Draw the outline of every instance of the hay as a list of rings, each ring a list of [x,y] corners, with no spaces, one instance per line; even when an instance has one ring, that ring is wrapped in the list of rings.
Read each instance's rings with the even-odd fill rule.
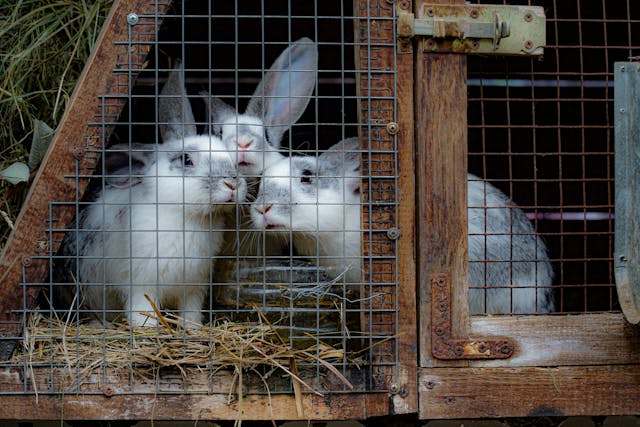
[[[315,339],[315,344],[299,349],[288,346],[276,327],[256,308],[260,321],[255,323],[238,323],[222,320],[209,325],[196,325],[183,329],[184,320],[175,315],[164,315],[159,312],[146,314],[159,320],[157,327],[130,327],[126,324],[112,324],[106,327],[97,323],[81,323],[35,313],[30,316],[21,347],[8,363],[16,365],[26,363],[27,369],[33,373],[33,366],[43,365],[59,367],[66,371],[71,384],[104,368],[127,374],[133,371],[135,377],[153,378],[161,368],[177,368],[186,379],[189,368],[209,369],[213,372],[224,369],[232,370],[241,379],[241,372],[259,373],[257,367],[266,367],[268,372],[279,371],[291,377],[295,394],[299,400],[302,386],[308,391],[320,394],[298,375],[298,365],[305,363],[319,364],[333,374],[349,389],[353,389],[352,385],[330,362],[345,360],[345,350],[334,348]],[[243,389],[241,381],[236,388]]]

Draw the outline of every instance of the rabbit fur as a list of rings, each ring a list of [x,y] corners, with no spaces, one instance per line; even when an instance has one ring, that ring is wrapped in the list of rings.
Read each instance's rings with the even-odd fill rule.
[[[296,250],[327,270],[333,276],[346,272],[347,282],[360,282],[361,219],[360,208],[360,154],[357,138],[350,138],[342,141],[318,157],[293,157],[281,160],[265,170],[258,195],[251,208],[251,219],[255,228],[278,234],[285,238],[290,235]],[[470,310],[472,314],[489,313],[520,313],[549,312],[554,310],[552,290],[553,272],[544,242],[535,232],[525,214],[499,190],[469,173],[468,180],[469,283],[474,286],[488,286],[489,290],[470,289]],[[514,288],[497,288],[510,285]]]
[[[105,183],[97,198],[79,214],[79,231],[67,237],[68,251],[78,255],[77,271],[83,306],[104,313],[104,320],[111,321],[118,317],[117,312],[124,310],[130,325],[156,325],[156,320],[141,313],[153,311],[145,294],[161,309],[173,308],[178,309],[188,327],[199,324],[205,296],[212,280],[211,260],[221,251],[225,218],[246,195],[245,179],[238,176],[237,165],[220,139],[214,136],[196,135],[195,124],[185,91],[182,70],[178,64],[163,88],[159,104],[160,131],[165,142],[161,144],[122,144],[111,147],[104,155]]]

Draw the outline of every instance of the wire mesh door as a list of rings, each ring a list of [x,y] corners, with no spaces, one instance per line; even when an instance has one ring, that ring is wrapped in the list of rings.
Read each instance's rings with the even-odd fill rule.
[[[468,56],[466,60],[423,58],[427,75],[434,80],[446,101],[430,101],[448,106],[448,115],[432,113],[441,120],[468,120],[468,138],[457,133],[446,142],[460,144],[452,157],[460,163],[464,149],[468,148],[468,214],[469,248],[468,271],[469,313],[454,304],[459,299],[466,300],[465,287],[453,280],[453,335],[473,340],[507,337],[514,354],[503,360],[443,360],[431,346],[438,334],[421,335],[420,411],[423,417],[473,417],[637,413],[639,346],[637,331],[623,319],[615,291],[613,254],[614,232],[614,135],[613,82],[614,63],[636,55],[640,40],[637,31],[638,9],[633,2],[576,1],[537,1],[471,2],[470,6],[493,3],[515,6],[543,6],[546,16],[547,43],[543,58]],[[428,71],[440,61],[447,62],[452,81],[465,86],[466,91]],[[528,284],[516,281],[518,270],[529,265],[531,274]],[[510,253],[489,251],[496,241],[509,241]],[[460,191],[461,174],[452,179],[449,173],[448,191]],[[421,323],[426,329],[439,320],[432,314],[422,316]],[[423,282],[421,296],[428,298],[434,295]],[[507,212],[502,223],[489,220],[501,216],[491,210]],[[510,273],[497,281],[494,267]],[[458,204],[449,204],[452,213],[463,216]],[[426,99],[432,99],[439,90],[427,88]],[[531,255],[523,255],[522,246],[529,246]],[[588,409],[584,404],[585,395],[590,395]],[[451,100],[468,100],[468,106]],[[496,193],[504,196],[498,204]],[[529,305],[522,305],[523,296]]]
[[[398,262],[411,251],[399,249],[401,220],[410,226],[411,217],[400,213],[399,186],[409,175],[398,174],[398,164],[411,164],[412,156],[399,157],[398,143],[411,128],[399,114],[397,65],[410,70],[411,56],[396,61],[394,7],[384,2],[185,2],[115,4],[96,56],[110,61],[85,73],[77,99],[102,76],[109,82],[85,102],[97,105],[88,119],[67,132],[75,139],[73,156],[56,165],[47,162],[45,183],[64,181],[65,192],[51,191],[46,200],[46,216],[30,219],[44,234],[38,252],[28,243],[29,260],[19,267],[21,297],[3,308],[8,312],[6,348],[17,346],[3,366],[17,375],[1,381],[0,394],[19,396],[65,396],[65,406],[80,409],[78,395],[85,399],[111,399],[99,416],[124,418],[128,394],[140,399],[146,416],[185,417],[177,408],[185,405],[203,416],[261,418],[341,418],[334,410],[337,401],[349,417],[388,413],[388,391],[405,398],[416,351],[406,351],[416,334],[410,262]],[[69,146],[68,139],[54,142],[55,153]],[[411,399],[396,411],[410,411]]]

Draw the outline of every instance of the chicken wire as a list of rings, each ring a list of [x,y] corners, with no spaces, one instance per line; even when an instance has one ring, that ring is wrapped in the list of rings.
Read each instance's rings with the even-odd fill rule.
[[[50,263],[45,284],[25,277],[22,290],[44,286],[37,308],[23,307],[25,315],[23,345],[40,342],[11,361],[25,373],[22,389],[11,388],[10,393],[104,393],[109,386],[131,393],[231,393],[240,370],[237,364],[217,365],[215,351],[226,346],[212,338],[222,325],[256,325],[250,336],[233,336],[240,341],[271,340],[292,351],[306,350],[295,366],[307,392],[325,390],[344,392],[384,391],[397,368],[396,244],[387,231],[396,227],[396,152],[393,137],[381,131],[386,124],[358,119],[358,108],[366,108],[373,117],[376,110],[393,111],[395,93],[378,92],[368,78],[383,75],[394,86],[395,72],[355,68],[355,57],[394,46],[393,40],[366,40],[366,50],[358,50],[354,41],[354,6],[352,2],[254,2],[184,1],[171,4],[166,14],[132,12],[127,16],[128,38],[116,43],[133,53],[136,44],[149,43],[149,55],[121,54],[112,71],[121,75],[126,97],[117,90],[101,95],[101,113],[89,126],[99,149],[86,149],[85,158],[98,159],[95,173],[63,177],[76,185],[89,180],[88,190],[71,203],[50,201],[50,240],[64,234],[61,250],[38,258]],[[309,180],[306,168],[294,176],[276,173],[273,180],[288,180],[287,187],[302,182],[316,187],[358,185],[330,205],[318,188],[314,201],[262,201],[260,207],[305,206],[311,214],[326,206],[351,228],[323,224],[319,213],[316,228],[328,232],[344,246],[363,239],[347,263],[325,265],[331,255],[315,237],[311,254],[296,247],[294,224],[283,224],[283,229],[269,225],[258,231],[247,222],[254,198],[258,198],[262,172],[246,174],[248,199],[215,201],[213,193],[196,202],[188,198],[190,170],[220,154],[227,154],[235,166],[242,148],[223,149],[215,142],[227,117],[210,115],[218,105],[213,96],[241,113],[256,96],[261,104],[284,98],[290,109],[301,97],[309,100],[292,123],[277,122],[271,129],[283,128],[279,162],[290,169],[299,158],[317,165]],[[291,366],[284,369],[257,362],[246,365],[242,387],[257,393],[295,392]],[[191,342],[214,350],[197,362],[158,364],[150,357],[146,363],[138,357],[142,346],[154,357],[166,352],[164,341],[175,343],[173,358],[188,361],[192,351]],[[159,312],[149,303],[136,310],[152,314],[131,315],[126,295],[135,294],[137,269],[151,269],[147,291]],[[206,292],[202,308],[182,307],[193,287],[185,277],[212,257],[204,271]],[[304,36],[317,47],[318,69],[297,65],[290,47]],[[216,203],[227,206],[222,230],[215,215],[206,216],[202,229],[194,229],[189,216],[193,208]],[[270,68],[282,53],[292,72],[280,72],[276,93],[254,93],[260,82],[269,78]],[[219,173],[212,165],[190,178],[222,179],[240,198],[242,171]],[[308,94],[287,95],[297,75],[311,72],[313,86]],[[222,247],[203,245],[204,253],[194,253],[193,238],[214,240],[224,232]],[[76,219],[66,228],[56,223],[58,209],[73,209]],[[64,347],[62,360],[34,360],[34,353],[52,352],[59,344]],[[202,315],[204,338],[182,324]],[[163,224],[173,196],[177,201],[178,220]],[[116,364],[108,354],[115,349],[114,333],[126,349]],[[243,250],[248,231],[260,243],[249,252]],[[109,247],[109,234],[124,237],[124,247]],[[148,213],[149,224],[140,224],[132,205]],[[114,187],[126,195],[119,201],[104,201]],[[152,197],[140,192],[146,178],[154,181]],[[236,116],[227,126],[239,135],[244,125]],[[193,148],[187,143],[194,128],[203,144]],[[112,162],[120,153],[131,157],[113,171]],[[113,326],[111,322],[144,323],[141,329]],[[176,287],[174,301],[153,297]],[[332,170],[321,169],[319,159],[331,155]],[[180,184],[168,191],[163,180],[177,176]],[[256,115],[262,120],[282,120],[265,110]],[[88,356],[78,346],[88,340],[94,351]],[[350,158],[348,176],[339,172],[354,151],[357,159]],[[276,250],[264,252],[277,231]],[[357,86],[357,73],[363,76],[365,96]],[[341,211],[355,208],[356,214],[347,219]],[[161,255],[167,246],[178,246],[167,256]],[[163,104],[180,113],[167,116]],[[186,99],[175,88],[181,84],[186,90]],[[89,296],[80,289],[86,288],[99,289]],[[345,151],[333,146],[345,139]],[[273,348],[264,351],[264,360],[270,359]],[[165,156],[170,168],[159,167]],[[169,144],[168,136],[177,137],[178,143]],[[103,228],[107,222],[117,223],[115,228]],[[96,250],[82,253],[83,244]],[[188,109],[192,110],[195,123],[190,123]],[[155,329],[161,337],[145,335]],[[152,35],[152,44],[140,34]],[[112,297],[116,285],[123,289]],[[366,17],[368,10],[355,10]],[[393,29],[393,19],[384,24]],[[367,144],[357,145],[357,136]]]
[[[469,107],[469,170],[502,190],[524,211],[546,243],[554,273],[552,288],[556,313],[585,313],[619,311],[613,270],[614,214],[614,168],[613,63],[638,55],[640,8],[637,3],[628,1],[610,2],[596,0],[544,1],[508,1],[504,4],[542,6],[546,14],[547,45],[542,59],[469,57],[468,67]]]

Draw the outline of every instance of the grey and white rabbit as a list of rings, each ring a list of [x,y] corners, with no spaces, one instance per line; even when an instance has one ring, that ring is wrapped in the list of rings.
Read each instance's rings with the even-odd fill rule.
[[[95,200],[82,211],[78,220],[79,230],[66,238],[78,257],[78,268],[82,305],[91,310],[106,311],[106,320],[114,320],[117,312],[124,310],[131,325],[155,325],[156,321],[141,313],[154,311],[144,295],[149,295],[159,309],[178,309],[188,328],[200,322],[203,303],[212,278],[211,263],[223,245],[224,217],[246,196],[246,182],[238,173],[237,166],[220,139],[214,136],[196,134],[195,123],[185,90],[182,69],[178,64],[163,88],[159,102],[159,121],[163,144],[121,144],[112,147],[104,153],[104,186]]]
[[[255,197],[262,172],[267,167],[285,157],[279,152],[284,134],[303,114],[310,100],[315,87],[318,59],[317,45],[310,38],[300,38],[284,50],[265,73],[242,114],[218,98],[203,92],[211,127],[210,132],[221,137],[231,155],[237,162],[240,173],[247,181],[250,199]],[[281,243],[249,229],[249,220],[244,209],[239,209],[235,217],[231,217],[227,224],[229,229],[239,231],[227,233],[224,256],[231,260],[239,255],[253,256],[264,255],[274,255],[280,252]],[[227,264],[224,268],[234,268]]]
[[[293,157],[279,161],[265,170],[258,195],[250,210],[254,227],[292,237],[293,245],[297,251],[336,275],[345,272],[348,282],[360,282],[360,180],[360,153],[357,139],[351,138],[339,143],[318,157]],[[553,273],[544,243],[534,230],[524,213],[496,188],[469,174],[468,200],[469,208],[469,282],[475,286],[489,286],[485,296],[484,289],[470,289],[470,312],[475,313],[521,313],[554,311],[551,288]]]

